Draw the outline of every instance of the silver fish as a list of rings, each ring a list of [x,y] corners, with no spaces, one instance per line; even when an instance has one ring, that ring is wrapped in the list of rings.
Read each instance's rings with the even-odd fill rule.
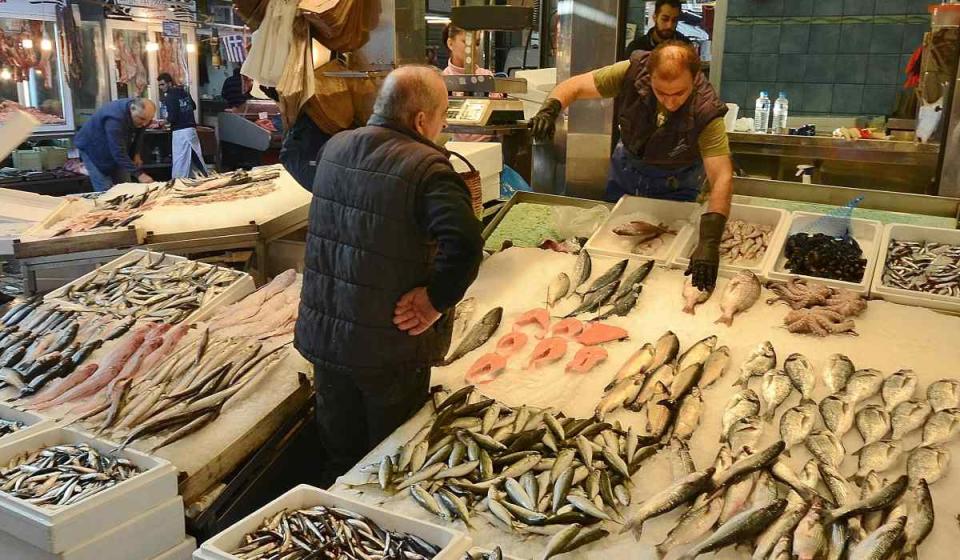
[[[881,396],[887,411],[891,411],[898,405],[913,398],[918,382],[917,376],[910,370],[899,370],[886,378],[881,387]]]
[[[693,387],[687,395],[682,400],[674,425],[674,436],[683,439],[689,439],[693,434],[699,425],[703,408],[703,402],[699,387]]]
[[[760,408],[760,400],[756,393],[750,389],[744,389],[733,395],[727,403],[721,421],[721,434],[720,439],[721,443],[726,442],[728,438],[728,434],[730,429],[737,420],[749,416],[758,415]]]
[[[552,557],[563,553],[576,536],[580,533],[582,526],[576,523],[567,526],[552,537],[544,550],[541,560],[547,560]],[[582,251],[581,254],[586,254],[586,251]]]
[[[741,480],[728,485],[724,494],[724,502],[720,517],[718,521],[721,525],[727,522],[734,516],[744,511],[748,506],[757,478],[757,473],[752,473]]]
[[[773,555],[775,549],[782,539],[786,539],[791,543],[795,528],[806,515],[810,505],[796,494],[792,493],[791,497],[787,499],[787,505],[783,514],[762,533],[758,539],[751,560],[765,560]]]
[[[809,400],[812,399],[813,392],[816,386],[816,374],[806,357],[801,354],[795,353],[787,357],[784,363],[784,370],[790,379],[797,391],[801,393],[803,399]]]
[[[731,448],[735,454],[739,455],[745,447],[752,450],[756,448],[763,431],[760,417],[756,415],[752,415],[740,419],[731,426],[728,435],[728,440]]]
[[[703,365],[716,346],[717,340],[717,336],[709,336],[697,342],[686,351],[679,357],[677,367],[678,371],[682,371],[696,364]]]
[[[805,441],[812,431],[816,423],[817,409],[815,404],[809,402],[807,403],[802,403],[785,411],[781,417],[780,422],[780,436],[787,445],[785,456],[790,456],[789,449],[794,446]]]
[[[703,371],[702,364],[698,363],[692,363],[685,368],[677,367],[676,370],[677,373],[670,385],[669,391],[671,399],[677,400],[681,399],[688,393],[691,388],[696,387]]]
[[[751,454],[743,455],[737,460],[727,469],[715,473],[711,481],[713,487],[718,488],[739,480],[758,470],[766,467],[773,463],[783,451],[785,445],[783,441],[778,441],[768,447]]]
[[[900,517],[875,530],[853,548],[848,556],[849,560],[883,560],[889,557],[893,552],[899,548],[902,541],[906,519],[905,517]]]
[[[664,404],[669,400],[670,396],[669,390],[662,383],[657,382],[652,395],[646,406],[648,420],[646,427],[647,433],[655,437],[662,437],[670,426],[675,410],[672,405]]]
[[[857,429],[864,441],[864,446],[882,439],[889,433],[891,425],[891,421],[889,413],[880,405],[876,404],[872,404],[864,407],[856,413],[855,420]]]
[[[927,482],[921,479],[911,488],[912,498],[910,510],[904,529],[905,543],[902,554],[904,559],[917,559],[916,549],[926,538],[932,530],[935,519],[934,506]]]
[[[862,369],[854,372],[848,380],[844,393],[850,397],[854,403],[858,403],[877,394],[882,386],[884,379],[882,373],[874,369]]]
[[[853,497],[846,479],[838,469],[830,465],[817,462],[817,467],[824,482],[833,497],[833,502],[840,506],[848,504],[853,501]]]
[[[783,536],[777,543],[767,558],[770,560],[793,560],[792,544],[792,540],[791,536]]]
[[[454,313],[454,324],[452,336],[453,339],[458,339],[464,335],[476,309],[476,299],[472,297],[461,300],[456,306]]]
[[[701,554],[723,548],[730,545],[750,540],[761,533],[782,514],[787,504],[785,498],[771,503],[756,506],[733,517],[726,523],[720,526],[711,536],[697,544],[680,556],[679,560],[692,560]]]
[[[607,413],[611,412],[636,400],[642,388],[644,377],[642,373],[618,381],[613,387],[607,390],[599,402],[595,411],[596,417],[602,420]]]
[[[822,377],[827,388],[831,394],[837,394],[844,390],[847,384],[848,380],[855,371],[855,367],[850,358],[842,354],[832,354],[828,359],[822,373]]]
[[[662,557],[675,547],[691,543],[702,537],[716,525],[722,510],[724,502],[722,493],[699,505],[695,505],[683,514],[677,524],[669,533],[666,539],[656,547],[658,553]]]
[[[897,440],[882,440],[865,446],[856,453],[859,455],[858,467],[856,478],[861,479],[871,472],[883,472],[891,468],[894,463],[899,460],[903,452],[902,444]]]
[[[845,455],[845,450],[841,441],[836,435],[829,431],[825,430],[818,430],[810,433],[804,441],[807,448],[819,461],[835,467],[839,467]]]
[[[559,301],[565,297],[570,292],[571,282],[569,276],[565,273],[561,272],[552,280],[548,286],[546,303],[548,307],[552,307]]]
[[[760,281],[754,273],[748,270],[737,273],[727,284],[721,297],[720,304],[722,315],[716,322],[731,326],[735,315],[749,309],[759,298],[761,290]]]
[[[930,445],[944,443],[954,438],[960,430],[960,408],[948,408],[933,413],[926,421],[923,428],[921,445]]]
[[[584,295],[592,293],[610,285],[614,282],[618,282],[622,276],[628,263],[628,259],[622,259],[622,260],[613,265],[603,274],[592,282],[584,294]]]
[[[907,488],[908,484],[908,477],[904,475],[858,501],[831,510],[828,514],[826,522],[831,523],[837,522],[863,513],[877,511],[887,508],[901,497]]]
[[[915,483],[921,480],[925,480],[927,484],[932,484],[939,480],[947,472],[950,462],[950,453],[940,445],[919,446],[910,452],[907,461],[907,472],[911,481]]]
[[[571,277],[571,288],[575,293],[583,283],[591,276],[592,270],[592,260],[587,250],[581,250],[574,267],[572,276]]]
[[[855,405],[842,396],[832,395],[822,399],[818,405],[825,427],[829,430],[841,438],[851,429],[854,422]]]
[[[850,527],[860,534],[859,538],[865,537],[867,533],[871,532],[883,524],[885,513],[882,509],[877,509],[863,513],[859,520],[859,528],[855,527],[856,523]],[[885,479],[881,479],[879,475],[875,472],[869,472],[860,484],[860,501],[865,500],[872,496],[876,495],[883,489],[888,486],[889,482]],[[894,501],[901,498],[898,496]],[[854,502],[849,502],[847,505]]]
[[[645,521],[668,512],[690,501],[710,487],[712,477],[715,470],[711,467],[705,470],[696,472],[673,484],[644,501],[627,523],[624,530],[632,530],[635,538],[639,539]]]
[[[804,518],[800,521],[795,530],[793,541],[793,553],[799,560],[812,560],[822,557],[828,546],[828,538],[823,521],[825,515],[822,500],[815,499]]]
[[[775,350],[773,346],[769,341],[765,341],[751,352],[741,367],[739,378],[736,383],[738,385],[746,386],[750,378],[755,376],[759,376],[776,367],[777,358]]]
[[[721,346],[714,350],[707,359],[704,364],[703,373],[699,383],[701,388],[707,388],[723,376],[728,367],[730,359],[730,352],[728,346]]]
[[[671,475],[674,481],[680,480],[697,471],[691,456],[689,448],[683,440],[673,437],[669,443]]]
[[[932,411],[930,406],[925,400],[908,400],[898,405],[891,413],[892,439],[899,440],[905,435],[922,426],[930,415]]]
[[[694,315],[696,306],[706,302],[712,296],[713,290],[702,291],[692,284],[692,276],[687,276],[685,279],[682,294],[684,304],[682,310],[685,313]]]
[[[828,550],[824,560],[842,560],[847,550],[848,545],[850,541],[850,537],[847,523],[835,523],[829,526],[829,537]]]
[[[763,374],[760,396],[763,398],[763,419],[768,422],[772,422],[776,414],[777,409],[787,398],[792,393],[793,387],[791,380],[784,372],[774,369],[772,369]]]
[[[953,379],[941,379],[929,385],[927,391],[927,399],[932,408],[935,412],[951,408],[960,408],[960,381]]]
[[[486,313],[483,318],[470,329],[450,356],[443,362],[448,365],[456,361],[465,355],[481,346],[489,340],[498,329],[502,318],[503,311],[503,307],[495,307]]]
[[[648,260],[638,267],[623,280],[618,291],[614,296],[614,300],[618,300],[625,296],[631,292],[636,292],[641,289],[642,283],[649,274],[656,262],[652,260]]]
[[[672,362],[677,355],[680,347],[679,340],[676,335],[672,331],[668,331],[658,339],[654,346],[655,353],[653,362],[650,364],[649,371],[655,370],[665,364]]]

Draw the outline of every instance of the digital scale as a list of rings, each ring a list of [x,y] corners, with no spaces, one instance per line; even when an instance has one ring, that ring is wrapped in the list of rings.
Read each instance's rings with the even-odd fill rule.
[[[524,119],[523,103],[519,100],[510,98],[500,99],[494,99],[482,97],[450,97],[448,101],[447,118],[448,125],[475,126],[481,126],[514,124]]]

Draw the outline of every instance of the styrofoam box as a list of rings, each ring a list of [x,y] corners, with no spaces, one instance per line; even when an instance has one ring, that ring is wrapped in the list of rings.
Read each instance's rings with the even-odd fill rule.
[[[789,224],[789,213],[781,209],[759,207],[740,204],[732,204],[729,220],[740,220],[753,224],[774,226],[767,249],[761,258],[751,263],[744,261],[736,263],[725,262],[722,258],[720,262],[719,275],[726,277],[732,276],[741,271],[748,270],[762,278],[768,263],[776,258],[776,248],[783,244],[779,240],[784,236]],[[689,256],[695,248],[698,242],[699,221],[696,223],[693,234],[687,237],[677,250],[671,263],[671,267],[686,269],[689,264]]]
[[[205,303],[186,318],[187,322],[203,321],[209,318],[220,308],[238,301],[255,290],[255,285],[251,276],[245,273],[234,271],[238,275],[236,280],[225,288],[222,292]],[[99,271],[109,271],[140,260],[144,255],[149,254],[153,263],[162,254],[141,249],[134,249],[100,267]],[[71,303],[64,297],[71,286],[82,284],[97,274],[97,269],[44,296],[44,300]],[[185,257],[175,255],[165,254],[163,264],[171,264],[175,262],[190,260]],[[209,269],[213,266],[205,263],[197,263],[201,267]]]
[[[954,245],[960,245],[960,230],[926,227],[902,224],[889,224],[884,228],[877,265],[874,272],[871,292],[872,296],[891,302],[956,312],[960,312],[960,298],[903,289],[884,285],[882,279],[888,253],[890,240],[946,243]]]
[[[659,265],[668,265],[678,249],[693,232],[703,206],[690,202],[680,202],[645,198],[633,196],[622,196],[608,218],[587,242],[585,247],[591,255],[600,255],[618,258],[627,258],[648,260],[652,259]],[[677,231],[677,235],[665,235],[663,245],[652,254],[639,254],[631,251],[636,244],[630,237],[615,235],[613,229],[636,218],[656,224],[662,223]]]
[[[371,506],[307,485],[299,485],[215,536],[201,545],[194,554],[194,560],[239,560],[229,552],[242,546],[244,536],[253,532],[268,518],[285,509],[300,509],[321,505],[344,508],[367,517],[384,529],[403,532],[415,535],[434,545],[443,548],[434,560],[461,560],[462,554],[469,549],[472,542],[469,536],[463,533],[411,518],[398,515],[381,508]]]
[[[153,558],[152,560],[191,560],[193,554],[196,549],[195,539],[192,537],[187,537],[177,546]]]
[[[54,422],[45,417],[33,412],[19,410],[8,405],[0,403],[0,419],[18,422],[25,424],[23,428],[13,433],[0,437],[0,445],[4,445],[18,441],[44,430],[54,425]]]
[[[184,507],[179,496],[161,505],[142,513],[106,532],[90,533],[91,539],[62,553],[50,553],[23,542],[11,535],[0,533],[0,555],[5,559],[30,560],[150,560],[156,556],[182,544],[185,536]]]
[[[55,509],[36,506],[0,491],[0,530],[47,552],[61,553],[74,548],[89,540],[91,535],[102,534],[126,522],[144,511],[168,502],[178,496],[177,469],[167,461],[129,448],[114,453],[132,462],[144,471],[134,477],[72,505]],[[113,453],[114,445],[68,428],[52,427],[10,444],[0,444],[0,464],[6,465],[17,455],[56,445],[85,443],[104,454]]]
[[[867,262],[862,280],[858,283],[796,274],[792,274],[785,268],[786,258],[784,254],[786,242],[790,235],[805,231],[809,233],[808,228],[825,215],[798,211],[792,214],[789,226],[784,234],[779,240],[779,244],[771,249],[775,250],[776,258],[769,261],[764,276],[770,280],[784,281],[794,278],[801,278],[822,283],[833,287],[844,288],[864,296],[869,295],[884,227],[879,221],[855,218],[850,218],[850,232],[859,245]]]
[[[467,159],[475,167],[482,177],[497,175],[502,172],[503,167],[502,144],[497,142],[449,142],[444,146],[448,151],[455,152]],[[451,156],[450,161],[456,172],[461,173],[469,171],[467,166],[459,157]]]

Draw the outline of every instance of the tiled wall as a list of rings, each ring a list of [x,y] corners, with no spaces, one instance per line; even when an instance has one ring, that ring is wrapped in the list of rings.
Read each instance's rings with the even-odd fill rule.
[[[927,7],[933,0],[728,0],[728,14],[723,59],[721,95],[725,101],[740,104],[741,114],[752,115],[755,100],[761,90],[767,90],[773,100],[781,90],[787,92],[791,115],[880,115],[892,112],[897,93],[905,80],[904,69],[911,55],[931,26]]]

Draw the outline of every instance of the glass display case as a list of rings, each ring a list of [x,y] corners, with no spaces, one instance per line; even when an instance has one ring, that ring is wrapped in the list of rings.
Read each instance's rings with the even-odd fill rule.
[[[0,124],[16,110],[27,112],[40,123],[35,133],[72,131],[74,127],[71,93],[65,77],[61,49],[60,32],[52,5],[22,3],[27,5],[0,5]]]

